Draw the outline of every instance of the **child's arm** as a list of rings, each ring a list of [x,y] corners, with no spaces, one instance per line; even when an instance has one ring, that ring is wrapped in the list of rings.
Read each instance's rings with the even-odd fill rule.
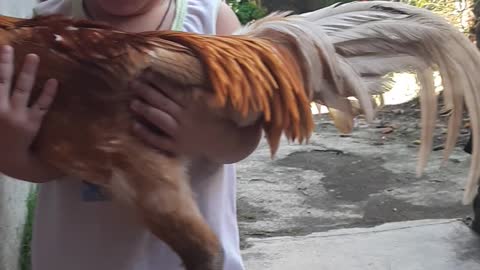
[[[51,104],[55,95],[57,88],[57,82],[54,80],[49,80],[44,87],[44,91],[35,103],[30,107],[28,107],[28,100],[36,78],[36,73],[39,62],[38,56],[34,55],[30,55],[26,56],[24,64],[16,82],[13,82],[14,68],[13,60],[14,56],[13,49],[5,46],[0,49],[0,153],[0,172],[8,176],[30,182],[41,183],[60,177],[60,173],[42,162],[33,155],[29,149],[40,127],[43,117]]]
[[[224,132],[224,136],[214,140],[208,152],[211,160],[223,163],[234,163],[242,160],[250,155],[257,147],[262,136],[261,126],[257,124],[252,126],[241,128],[231,123],[223,123]],[[222,2],[218,13],[216,30],[218,35],[230,35],[232,34],[241,27],[241,25],[236,15],[226,2]]]
[[[230,35],[232,34],[241,27],[241,24],[233,10],[229,7],[227,3],[223,2],[222,2],[219,9],[218,14],[217,20],[216,31],[218,35]]]
[[[192,156],[203,156],[214,162],[225,164],[237,162],[245,158],[255,150],[261,138],[261,128],[258,124],[247,127],[240,128],[232,122],[221,119],[202,104],[196,104],[192,101],[186,100],[181,96],[182,91],[166,84],[164,80],[155,80],[154,74],[144,74],[149,84],[138,83],[133,85],[133,90],[137,92],[140,99],[135,101],[132,105],[132,109],[141,117],[165,134],[160,134],[149,129],[145,125],[138,123],[134,126],[134,130],[138,136],[151,145],[159,149],[174,153]],[[217,35],[230,35],[241,26],[238,19],[227,3],[222,3],[217,17]]]
[[[225,140],[224,145],[229,145],[233,148],[230,150],[226,149],[220,150],[212,154],[221,160],[225,161],[229,161],[232,163],[242,160],[250,155],[257,147],[260,141],[262,133],[261,126],[259,124],[248,127],[242,128],[234,126],[229,130],[226,131],[231,135],[223,139]],[[217,34],[222,35],[228,35],[232,34],[241,27],[241,25],[236,15],[226,2],[222,2],[217,19]]]
[[[176,154],[186,155],[193,158],[204,157],[214,162],[224,164],[237,162],[245,158],[254,151],[260,141],[261,131],[260,125],[256,124],[248,127],[239,127],[232,121],[222,118],[204,104],[185,98],[182,90],[170,85],[164,80],[159,81],[154,74],[146,72],[142,76],[142,80],[132,85],[132,91],[135,91],[139,98],[132,103],[132,109],[141,119],[145,119],[155,130],[140,122],[134,122],[133,130],[139,138],[158,149]]]

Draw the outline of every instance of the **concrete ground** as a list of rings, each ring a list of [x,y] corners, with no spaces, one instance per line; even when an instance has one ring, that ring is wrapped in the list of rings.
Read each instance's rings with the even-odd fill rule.
[[[424,220],[404,222],[391,223],[372,228],[350,229],[343,229],[297,237],[277,237],[265,239],[250,239],[253,246],[244,252],[247,270],[288,270],[292,269],[315,270],[319,269],[328,270],[340,269],[345,270],[421,270],[425,269],[446,270],[469,270],[480,269],[480,238],[471,231],[462,221],[454,220]]]
[[[348,136],[341,136],[325,117],[316,117],[317,128],[309,143],[305,145],[283,143],[276,157],[271,161],[268,146],[264,141],[256,152],[238,165],[238,212],[242,243],[248,269],[302,269],[480,269],[480,263],[474,268],[468,262],[460,263],[451,258],[453,247],[442,245],[426,254],[437,254],[435,260],[445,262],[444,268],[433,268],[436,262],[422,266],[418,251],[430,248],[438,243],[454,240],[451,245],[461,242],[477,244],[476,249],[461,248],[480,255],[477,241],[464,223],[472,213],[471,206],[462,205],[461,201],[471,157],[461,150],[468,137],[467,129],[463,130],[457,147],[444,167],[441,166],[443,152],[441,143],[446,131],[444,118],[438,121],[435,147],[423,176],[416,177],[415,172],[419,139],[418,112],[414,104],[406,104],[413,107],[413,115],[395,107],[387,108],[380,114],[377,122],[370,126],[360,120],[354,132]],[[353,237],[359,229],[364,230],[384,224],[391,226],[404,226],[403,221],[440,220],[440,224],[425,226],[382,235],[374,233],[364,237]],[[392,259],[396,249],[404,258],[409,256],[415,260],[403,268]],[[342,267],[332,268],[344,258],[352,259]],[[333,250],[345,250],[345,256],[333,257]],[[292,260],[297,257],[304,259],[301,264],[293,264]],[[364,266],[370,259],[379,266]],[[349,228],[357,228],[352,231],[335,231]],[[423,234],[431,229],[437,233]],[[406,223],[416,227],[417,223]],[[379,252],[393,248],[390,252]],[[362,255],[353,255],[356,251]],[[421,247],[416,239],[422,242]]]

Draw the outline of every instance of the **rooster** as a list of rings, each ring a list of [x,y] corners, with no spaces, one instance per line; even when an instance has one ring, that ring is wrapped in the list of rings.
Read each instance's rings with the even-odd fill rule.
[[[18,57],[30,53],[38,54],[43,63],[32,98],[36,98],[46,80],[52,76],[60,82],[60,90],[32,147],[39,157],[68,174],[101,186],[126,207],[131,207],[157,237],[169,245],[180,256],[187,270],[213,270],[222,268],[222,251],[217,238],[207,225],[195,203],[186,170],[190,157],[166,155],[150,148],[129,132],[129,126],[133,118],[128,106],[135,93],[127,92],[128,84],[145,71],[152,72],[198,102],[202,102],[211,110],[241,126],[261,122],[274,159],[282,135],[292,142],[306,143],[314,128],[310,103],[315,102],[332,109],[336,127],[342,132],[350,132],[355,111],[349,98],[354,96],[367,120],[373,120],[374,112],[371,96],[385,90],[389,72],[415,71],[421,84],[421,104],[422,142],[417,172],[421,173],[428,160],[436,118],[437,103],[432,74],[437,69],[442,77],[446,108],[451,111],[444,158],[450,154],[457,139],[465,101],[471,117],[474,146],[479,145],[480,125],[480,77],[477,73],[480,56],[474,45],[448,22],[428,11],[399,3],[374,1],[335,5],[309,13],[295,15],[285,12],[277,12],[243,27],[231,36],[214,36],[170,31],[127,33],[99,23],[53,15],[28,19],[0,17],[0,45],[12,45]],[[464,199],[465,204],[473,200],[480,175],[480,150],[475,147]],[[21,67],[17,59],[16,70]]]

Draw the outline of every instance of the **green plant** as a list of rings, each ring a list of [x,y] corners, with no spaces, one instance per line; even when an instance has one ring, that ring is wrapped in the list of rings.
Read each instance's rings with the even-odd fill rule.
[[[465,33],[469,32],[472,25],[471,11],[474,2],[479,0],[460,0],[456,1],[450,0],[400,0],[402,2],[418,7],[427,9],[442,16],[455,26]]]
[[[359,0],[322,0],[320,1],[313,1],[316,3],[315,8],[316,9],[324,8],[335,4],[347,3],[357,1]]]
[[[267,10],[261,6],[257,5],[255,1],[243,0],[229,0],[227,1],[235,13],[242,24],[245,24],[253,20],[256,20],[261,18],[267,15]]]
[[[21,246],[19,262],[21,270],[31,270],[31,245],[33,225],[33,219],[35,210],[36,198],[36,190],[34,187],[30,192],[26,200],[27,212],[26,222],[23,229],[22,241]]]

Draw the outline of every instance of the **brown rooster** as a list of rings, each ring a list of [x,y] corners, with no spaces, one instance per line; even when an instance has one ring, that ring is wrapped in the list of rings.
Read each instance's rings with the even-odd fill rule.
[[[431,149],[437,106],[432,73],[438,68],[443,80],[446,106],[451,112],[445,157],[451,152],[457,138],[465,99],[471,116],[474,145],[480,145],[480,76],[476,73],[480,62],[480,54],[471,42],[443,19],[425,10],[390,2],[359,2],[343,5],[336,5],[307,14],[295,15],[276,13],[244,27],[232,36],[210,36],[168,31],[131,34],[115,30],[106,25],[54,16],[29,19],[0,17],[0,45],[12,45],[18,57],[31,53],[39,54],[43,64],[32,98],[36,98],[44,82],[51,77],[58,79],[60,90],[45,120],[39,135],[34,144],[34,151],[43,159],[68,174],[102,186],[127,207],[133,207],[153,233],[168,244],[182,259],[187,269],[213,270],[222,268],[222,255],[218,240],[204,221],[195,203],[186,171],[188,157],[170,156],[148,147],[130,133],[129,126],[133,119],[128,106],[135,94],[127,91],[129,83],[147,69],[183,91],[185,95],[205,104],[220,115],[243,126],[258,121],[262,123],[273,157],[283,133],[290,141],[305,142],[313,131],[313,121],[310,109],[311,100],[334,109],[335,124],[343,133],[351,130],[354,111],[348,97],[356,97],[367,119],[372,119],[374,113],[370,96],[384,90],[385,74],[397,71],[416,71],[421,84],[422,122],[422,142],[418,172],[422,171]],[[480,150],[475,146],[464,202],[472,202],[480,175]],[[21,63],[16,59],[17,70]]]

